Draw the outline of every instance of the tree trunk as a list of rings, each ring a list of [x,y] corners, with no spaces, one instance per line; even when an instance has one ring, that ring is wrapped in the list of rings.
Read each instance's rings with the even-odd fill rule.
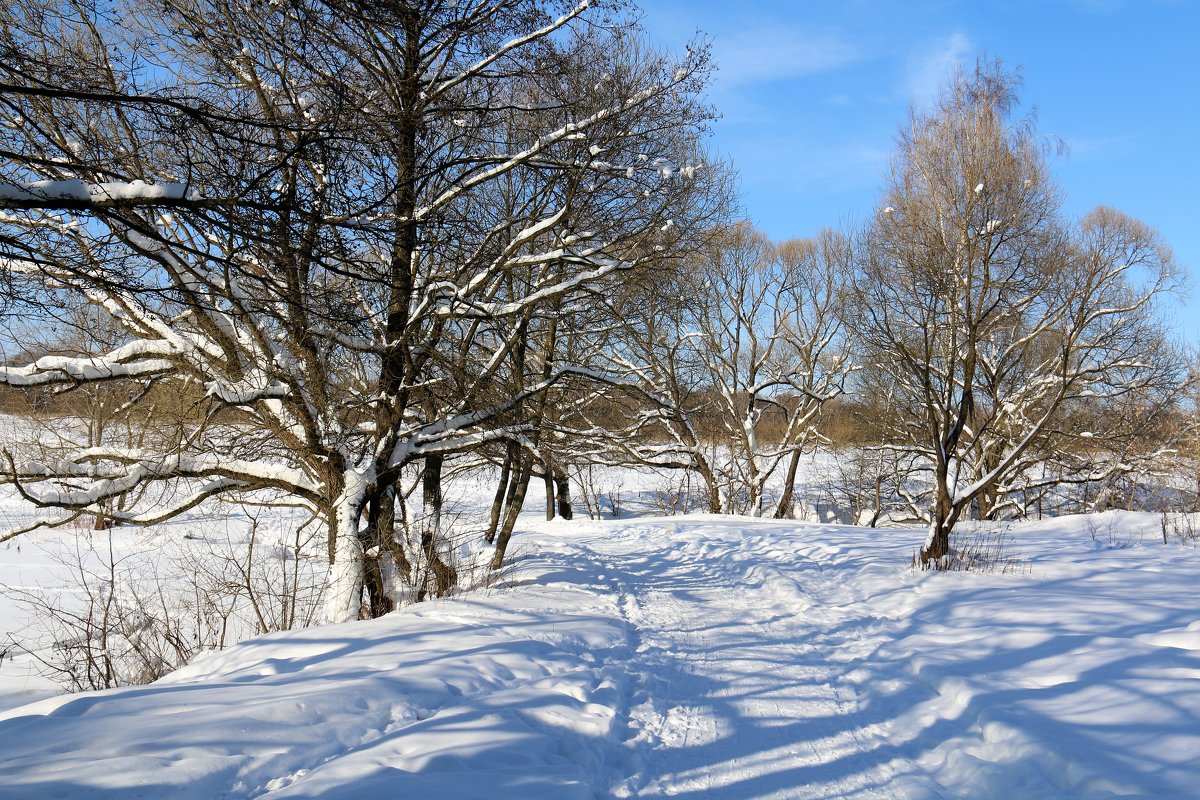
[[[558,515],[564,519],[569,520],[573,519],[573,511],[571,498],[570,483],[567,473],[560,469],[555,472],[553,477],[556,488],[556,498],[558,511]]]
[[[443,504],[442,479],[442,472],[444,457],[439,454],[426,456],[423,463],[422,478],[422,496],[423,506],[427,528],[438,530],[441,526],[441,516]]]
[[[507,443],[505,456],[491,510],[489,524],[484,540],[489,544],[494,544],[499,526],[506,496],[509,490],[513,465],[519,457],[519,445],[511,441]]]
[[[388,592],[383,569],[383,551],[377,547],[372,547],[364,553],[363,579],[367,593],[367,603],[365,609],[370,618],[377,618],[393,610],[394,604]]]
[[[949,537],[950,529],[947,525],[945,520],[935,515],[935,519],[931,522],[930,535],[920,553],[920,566],[924,569],[943,569],[947,564],[949,553]]]
[[[708,512],[712,514],[718,514],[722,513],[722,501],[714,473],[704,459],[696,459],[695,464],[695,471],[699,473],[702,479],[705,483],[708,499]]]
[[[326,623],[344,622],[360,618],[363,612],[362,595],[365,579],[364,551],[359,536],[359,523],[369,482],[361,472],[352,468],[343,471],[339,479],[343,487],[332,505],[329,522],[329,541],[332,552],[325,598],[324,617]]]
[[[799,450],[794,450],[790,457],[782,494],[776,508],[774,516],[778,519],[792,518],[794,509],[794,486],[801,454]]]
[[[411,586],[414,574],[414,567],[405,550],[404,544],[396,534],[398,521],[400,526],[407,524],[403,512],[403,505],[400,506],[401,517],[397,522],[396,515],[397,507],[394,492],[390,491],[375,498],[368,513],[368,520],[374,520],[374,527],[378,530],[381,549],[390,553],[399,577],[407,585]],[[397,587],[388,587],[393,594]]]
[[[517,478],[510,484],[504,519],[498,534],[490,569],[495,570],[503,566],[507,548],[525,498],[532,471],[532,456],[522,455],[522,463]]]
[[[490,568],[495,571],[503,566],[508,545],[523,505],[531,475],[542,422],[545,418],[548,394],[544,391],[536,401],[536,407],[530,416],[535,428],[531,436],[533,450],[524,453],[515,442],[513,451],[519,455],[513,466],[520,464],[517,480],[509,485],[504,520],[498,533]],[[542,356],[542,378],[548,381],[553,373],[553,363],[557,337],[557,318],[552,316],[548,321],[544,336]],[[523,369],[525,357],[524,347],[519,347],[514,355],[518,368]]]
[[[420,548],[428,570],[420,580],[416,598],[418,602],[425,600],[431,588],[435,597],[445,596],[457,584],[457,571],[442,558],[440,543],[442,531],[442,516],[443,502],[442,481],[443,455],[437,454],[425,457],[422,474],[422,494],[424,514],[421,521]]]
[[[553,478],[551,460],[547,457],[543,457],[542,463],[543,469],[543,478],[545,494],[546,521],[552,521],[555,517],[555,488]]]
[[[874,510],[869,525],[872,529],[876,527],[882,512],[882,490],[883,476],[876,476],[874,488]]]
[[[416,12],[403,15],[405,47],[400,59],[401,73],[397,78],[402,89],[403,114],[394,119],[392,143],[397,170],[397,189],[392,210],[397,223],[388,262],[385,340],[388,345],[381,358],[377,381],[380,396],[392,398],[392,402],[376,404],[375,424],[380,431],[392,429],[397,414],[402,415],[408,404],[407,371],[416,372],[405,336],[410,320],[411,301],[415,287],[415,262],[418,234],[414,212],[417,200],[417,140],[421,122],[421,114],[418,76],[420,72],[421,20]],[[394,496],[397,473],[381,454],[375,465],[377,485],[374,498],[368,508],[370,542],[366,544],[363,581],[369,589],[371,616],[377,616],[392,604],[381,559],[386,551],[391,553],[397,570],[412,575],[411,565],[395,537]],[[383,496],[393,498],[386,516],[380,500]]]
[[[367,607],[371,618],[376,618],[392,611],[395,607],[394,593],[396,589],[395,580],[385,562],[391,557],[397,571],[411,572],[411,567],[394,535],[393,518],[394,509],[377,490],[368,503],[365,527],[357,534],[363,553],[363,580],[367,593]]]
[[[938,496],[931,513],[930,533],[925,544],[920,553],[920,565],[922,569],[945,569],[949,567],[950,544],[950,534],[956,520],[955,506],[945,486],[938,488]]]

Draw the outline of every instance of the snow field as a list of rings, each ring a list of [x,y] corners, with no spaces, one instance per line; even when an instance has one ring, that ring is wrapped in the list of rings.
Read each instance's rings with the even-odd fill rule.
[[[1087,517],[1013,526],[1014,548],[1028,560],[1027,569],[1010,574],[916,574],[906,567],[921,532],[698,516],[604,522],[530,523],[518,534],[523,555],[505,580],[490,589],[413,607],[382,619],[260,637],[207,657],[150,686],[53,698],[0,714],[0,797],[342,797],[432,795],[461,798],[711,797],[716,798],[1192,797],[1200,771],[1200,626],[1194,602],[1200,567],[1196,549],[1152,544],[1157,518],[1123,513],[1106,519],[1141,543],[1115,550],[1093,543]]]
[[[86,638],[84,619],[109,615],[111,630],[127,634],[155,626],[151,640],[165,646],[168,638],[162,626],[171,625],[170,636],[186,639],[185,648],[198,652],[255,635],[260,615],[276,630],[285,611],[299,621],[314,617],[327,567],[323,559],[323,542],[316,538],[304,515],[293,509],[263,511],[216,504],[148,529],[121,527],[96,532],[86,517],[65,528],[28,534],[0,546],[0,702],[0,710],[61,691],[38,660],[62,667],[84,657],[77,648],[64,653],[56,643]],[[127,652],[128,641],[115,634],[108,644],[122,677],[134,675],[139,661]],[[0,502],[0,517],[9,523],[31,512],[11,499]],[[66,626],[46,613],[46,605],[59,609],[59,616],[72,622]],[[116,585],[114,606],[105,608],[109,585]],[[173,664],[181,663],[170,646],[165,648]],[[245,584],[252,584],[255,594],[252,604]],[[148,645],[145,654],[159,651]],[[92,653],[102,649],[93,641]]]

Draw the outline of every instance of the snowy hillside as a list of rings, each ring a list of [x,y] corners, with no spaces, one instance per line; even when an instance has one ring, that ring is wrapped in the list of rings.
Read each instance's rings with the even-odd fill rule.
[[[1157,518],[1124,514],[1015,526],[1012,550],[1025,564],[1008,574],[915,574],[907,566],[920,533],[692,516],[648,520],[543,524],[519,539],[526,556],[491,590],[421,605],[377,620],[256,638],[200,661],[150,686],[52,698],[0,714],[0,797],[208,798],[295,797],[591,798],[596,797],[840,798],[1193,797],[1200,778],[1200,620],[1195,603],[1200,554],[1189,546],[1155,544]]]

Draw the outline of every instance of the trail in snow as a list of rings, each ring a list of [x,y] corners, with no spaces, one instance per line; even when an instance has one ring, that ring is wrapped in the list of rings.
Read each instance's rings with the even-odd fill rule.
[[[820,594],[827,580],[818,562],[799,550],[781,548],[768,523],[765,532],[748,536],[728,525],[690,526],[669,526],[672,535],[664,537],[661,528],[627,528],[609,541],[593,540],[637,643],[628,668],[636,678],[628,720],[628,747],[638,755],[637,774],[613,790],[619,796],[789,797],[897,797],[891,787],[896,769],[860,738],[856,692],[844,679],[845,666],[830,658],[831,626],[843,623],[842,614],[821,608],[809,592]]]
[[[429,603],[378,620],[260,637],[203,660],[151,686],[51,699],[0,714],[0,797],[199,798],[434,796],[453,798],[833,798],[1190,797],[1200,777],[1200,626],[1193,603],[1200,567],[1195,548],[1138,547],[1109,551],[1092,546],[1077,520],[1021,528],[1031,568],[1018,575],[921,575],[907,569],[914,533],[707,517],[544,526],[520,539],[526,552],[503,586],[460,598]],[[1130,516],[1121,525],[1157,524]]]

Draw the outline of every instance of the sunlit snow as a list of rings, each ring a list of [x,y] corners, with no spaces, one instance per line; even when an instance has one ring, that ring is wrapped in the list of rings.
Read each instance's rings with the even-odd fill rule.
[[[1193,603],[1200,567],[1195,548],[1157,541],[1157,516],[1113,513],[1012,526],[1010,551],[1018,556],[1008,573],[914,573],[908,565],[921,532],[695,516],[524,524],[516,564],[488,587],[376,619],[255,638],[204,659],[150,686],[50,698],[0,714],[0,797],[417,797],[562,798],[687,796],[725,798],[843,798],[1190,797],[1200,775],[1200,624]],[[29,557],[5,550],[6,580]]]

